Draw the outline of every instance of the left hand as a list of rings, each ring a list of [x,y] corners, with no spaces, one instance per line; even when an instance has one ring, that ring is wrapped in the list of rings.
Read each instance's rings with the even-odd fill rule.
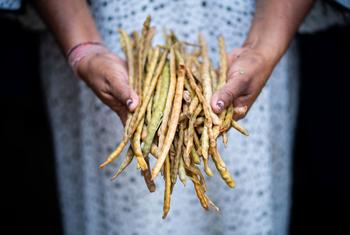
[[[244,118],[261,91],[269,77],[273,69],[274,63],[256,49],[248,47],[234,49],[228,56],[228,79],[226,84],[212,96],[211,105],[214,112],[219,113],[229,106],[231,104],[233,104],[235,108],[235,112],[234,119],[236,120]]]

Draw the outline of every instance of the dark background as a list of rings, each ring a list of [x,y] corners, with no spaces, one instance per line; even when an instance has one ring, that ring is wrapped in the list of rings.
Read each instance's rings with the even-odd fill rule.
[[[346,27],[336,27],[315,34],[298,36],[301,68],[300,73],[301,84],[298,125],[295,141],[294,168],[294,185],[291,230],[291,234],[350,234],[350,167],[349,151],[350,115],[349,109],[350,87],[350,26]]]
[[[0,179],[1,183],[0,204],[1,221],[0,234],[25,234],[48,235],[57,235],[62,233],[55,178],[53,148],[47,114],[45,107],[45,100],[41,89],[39,69],[39,35],[21,28],[21,24],[0,18],[0,77],[1,81],[0,92],[0,118],[1,162]]]
[[[293,201],[290,231],[292,235],[307,234],[349,234],[350,189],[349,130],[349,112],[350,46],[350,27],[336,27],[316,34],[297,35],[300,53],[300,102],[297,133],[295,140],[293,172]],[[38,54],[39,44],[39,35],[21,28],[20,23],[0,18],[0,58],[1,84],[0,88],[1,162],[0,178],[2,190],[0,195],[1,231],[12,231],[4,234],[44,234],[54,235],[62,234],[60,215],[56,185],[53,150],[51,136],[45,104],[40,82]]]

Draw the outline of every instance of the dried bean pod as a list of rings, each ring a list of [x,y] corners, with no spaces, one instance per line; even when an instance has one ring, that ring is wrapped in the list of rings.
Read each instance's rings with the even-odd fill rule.
[[[164,195],[163,214],[162,219],[165,219],[170,209],[171,186],[170,171],[170,163],[169,156],[167,156],[164,163],[165,164],[164,169],[165,186]]]
[[[130,146],[126,154],[125,158],[121,164],[117,172],[112,176],[111,180],[113,180],[117,178],[123,171],[132,161],[134,154],[131,147]]]
[[[169,119],[168,129],[166,137],[164,141],[164,144],[158,159],[157,160],[156,164],[152,171],[152,179],[154,179],[157,175],[158,174],[161,167],[162,166],[169,151],[170,147],[175,135],[181,110],[181,107],[183,95],[183,91],[185,75],[185,68],[183,60],[179,59],[179,66],[177,79],[176,90],[173,104],[173,108],[170,120]]]

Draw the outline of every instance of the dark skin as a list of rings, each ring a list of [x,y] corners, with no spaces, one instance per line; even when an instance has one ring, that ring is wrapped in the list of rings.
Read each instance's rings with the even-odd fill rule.
[[[77,73],[87,84],[101,100],[104,103],[109,106],[112,110],[116,112],[124,124],[127,118],[127,108],[132,112],[136,107],[139,101],[137,94],[128,86],[128,78],[127,67],[124,61],[116,56],[115,54],[107,53],[102,53],[100,54],[95,54],[88,56],[92,58],[84,58],[77,66]],[[134,101],[132,104],[127,107],[127,101],[131,96]]]
[[[74,69],[78,75],[94,92],[101,100],[104,103],[110,107],[121,119],[124,124],[128,111],[133,112],[139,103],[139,99],[137,95],[128,85],[128,75],[126,63],[115,54],[107,50],[102,50],[98,52],[87,56],[78,63]],[[34,0],[38,10],[42,18],[52,31],[64,55],[77,44],[85,42],[103,42],[92,17],[87,4],[85,0]],[[127,103],[130,98],[133,103]]]
[[[235,119],[243,118],[258,96],[279,60],[285,52],[297,29],[313,4],[315,0],[257,0],[256,11],[247,39],[241,48],[234,49],[229,55],[229,68],[227,84],[214,94],[211,101],[212,108],[217,114],[232,103],[236,108]],[[105,49],[97,53],[89,54],[77,64],[75,69],[77,73],[103,102],[118,114],[124,123],[128,111],[133,112],[139,103],[139,99],[135,92],[127,84],[127,68],[125,62],[116,55]],[[90,14],[86,0],[34,0],[40,14],[55,36],[63,52],[67,53],[69,49],[80,43],[92,41],[97,42],[103,42],[97,30],[93,19]]]
[[[241,48],[234,49],[228,56],[229,64],[228,81],[226,85],[212,96],[211,105],[214,111],[218,113],[224,108],[231,104],[238,108],[235,114],[235,119],[239,119],[244,118],[261,91],[271,74],[274,68],[287,49],[287,48],[300,24],[313,5],[314,0],[257,0],[256,13],[246,41]],[[223,102],[222,107],[217,103]]]

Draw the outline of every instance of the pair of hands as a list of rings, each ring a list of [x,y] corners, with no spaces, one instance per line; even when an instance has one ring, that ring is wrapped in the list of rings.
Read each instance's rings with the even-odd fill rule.
[[[236,108],[235,117],[236,120],[246,117],[245,116],[262,89],[273,69],[274,65],[270,60],[256,49],[248,47],[234,49],[228,56],[228,63],[229,67],[227,83],[218,91],[212,96],[211,105],[214,112],[219,113],[232,103]],[[76,71],[79,77],[84,80],[87,84],[101,100],[104,103],[117,113],[124,124],[126,120],[128,111],[133,112],[139,104],[139,99],[135,91],[128,86],[128,75],[126,62],[109,52],[107,52],[88,55],[77,64]]]

